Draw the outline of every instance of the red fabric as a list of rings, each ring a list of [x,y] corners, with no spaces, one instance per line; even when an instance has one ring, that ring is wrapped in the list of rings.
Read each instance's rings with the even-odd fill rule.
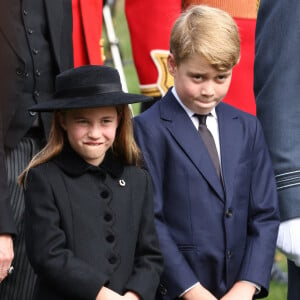
[[[172,26],[176,18],[180,14],[181,8],[181,0],[155,0],[151,1],[143,0],[139,1],[133,0],[125,0],[125,11],[131,38],[131,43],[135,65],[141,85],[146,84],[156,83],[158,75],[158,73],[150,54],[150,50],[157,49],[169,50],[169,38]]]
[[[239,63],[234,67],[231,85],[227,94],[223,102],[231,103],[232,105],[250,113],[255,114],[256,112],[256,108],[254,95],[253,88],[253,68],[254,64],[255,44],[255,33],[256,19],[240,19],[234,18],[238,25],[241,39],[241,58]]]
[[[160,0],[144,1],[126,0],[125,5],[125,10],[131,37],[132,48],[135,66],[138,74],[140,85],[155,84],[158,78],[158,73],[150,54],[150,50],[157,49],[169,50],[169,39],[171,30],[173,23],[180,13],[181,9],[181,0]],[[233,73],[232,82],[228,93],[224,101],[233,105],[245,111],[255,114],[255,103],[253,89],[254,44],[256,19],[235,18],[239,28],[241,39],[241,59],[238,65],[234,68]]]
[[[101,53],[100,42],[102,31],[102,7],[103,5],[102,0],[72,0],[73,26],[73,44],[74,66],[77,67],[82,65],[93,64],[103,64]]]

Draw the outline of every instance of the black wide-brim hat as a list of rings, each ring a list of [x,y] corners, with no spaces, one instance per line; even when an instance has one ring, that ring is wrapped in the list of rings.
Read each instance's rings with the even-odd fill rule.
[[[88,65],[67,70],[56,76],[56,80],[55,84],[56,92],[53,98],[49,100],[30,107],[29,111],[42,112],[49,112],[57,110],[65,110],[83,108],[89,108],[113,106],[123,104],[129,104],[141,102],[151,101],[152,98],[139,94],[132,94],[123,92],[119,74],[117,70],[111,67],[94,65]]]

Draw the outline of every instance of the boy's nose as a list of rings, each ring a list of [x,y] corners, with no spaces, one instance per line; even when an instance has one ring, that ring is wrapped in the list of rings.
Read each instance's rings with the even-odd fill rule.
[[[204,83],[201,87],[201,95],[206,96],[212,96],[214,94],[214,90],[213,83],[209,82]]]

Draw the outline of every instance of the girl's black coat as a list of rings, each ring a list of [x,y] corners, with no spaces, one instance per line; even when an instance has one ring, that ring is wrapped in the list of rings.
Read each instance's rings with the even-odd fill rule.
[[[27,186],[25,190],[26,212],[25,216],[26,244],[28,255],[31,263],[38,276],[34,299],[45,300],[89,299],[94,300],[100,288],[104,285],[121,294],[128,290],[136,291],[143,299],[154,299],[162,267],[162,258],[158,247],[158,243],[153,221],[152,192],[150,177],[146,172],[136,167],[124,166],[109,153],[99,168],[89,165],[70,149],[65,149],[58,157],[51,161],[32,169],[27,178]]]

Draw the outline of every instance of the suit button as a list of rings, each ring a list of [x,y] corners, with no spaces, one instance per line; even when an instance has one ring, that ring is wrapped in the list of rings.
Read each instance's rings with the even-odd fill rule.
[[[111,234],[106,237],[106,241],[110,243],[113,243],[115,239],[114,235]]]
[[[227,258],[230,259],[231,259],[232,255],[232,251],[228,250],[227,253]]]
[[[232,209],[227,209],[225,213],[225,215],[227,218],[231,218],[233,216],[233,212]]]
[[[28,15],[28,12],[25,8],[23,11],[23,15],[26,16]]]
[[[33,29],[29,28],[27,30],[28,34],[32,34],[34,32]]]
[[[35,55],[39,54],[39,50],[34,48],[33,47],[32,51]]]
[[[41,74],[39,70],[36,70],[35,73],[38,78]]]
[[[159,286],[159,291],[162,296],[165,296],[167,294],[167,290],[161,283]]]
[[[112,219],[112,215],[108,213],[107,212],[104,216],[104,220],[107,222],[110,222]]]
[[[37,97],[41,96],[40,95],[40,94],[36,89],[34,92],[34,96]]]
[[[31,111],[29,111],[30,116],[36,116],[37,112]]]
[[[100,195],[101,195],[101,197],[105,199],[106,198],[108,198],[109,194],[110,193],[106,190],[103,190],[105,191],[102,191]]]
[[[117,257],[113,255],[111,255],[108,259],[109,263],[111,264],[115,264],[117,261]]]
[[[22,70],[20,69],[22,68],[18,68],[16,69],[16,73],[18,76],[22,76],[24,74]]]

